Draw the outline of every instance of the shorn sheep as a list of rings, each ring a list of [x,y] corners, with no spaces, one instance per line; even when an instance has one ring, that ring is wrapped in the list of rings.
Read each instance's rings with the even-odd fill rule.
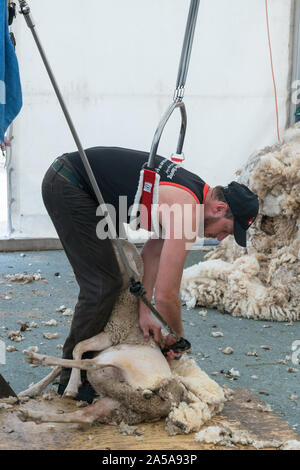
[[[260,212],[255,222],[248,230],[248,245],[246,249],[239,247],[231,236],[224,240],[214,249],[206,255],[206,261],[190,267],[184,271],[181,285],[182,299],[190,309],[196,305],[215,308],[232,315],[260,320],[289,321],[300,320],[300,291],[299,287],[300,277],[300,126],[297,124],[286,131],[282,142],[266,148],[251,157],[243,168],[237,172],[238,180],[246,185],[259,196],[260,204]]]
[[[122,422],[130,425],[166,418],[166,429],[170,435],[198,431],[202,425],[214,415],[222,410],[225,399],[224,390],[201,370],[193,359],[185,354],[181,359],[168,361],[163,355],[158,345],[152,339],[146,342],[138,323],[138,300],[128,291],[129,284],[123,271],[123,288],[104,331],[90,339],[77,344],[73,352],[73,360],[66,360],[26,351],[26,360],[31,363],[56,367],[47,377],[27,390],[20,393],[19,397],[27,396],[32,397],[37,396],[60,373],[61,367],[72,367],[72,374],[64,395],[75,398],[80,382],[80,369],[87,369],[87,378],[99,395],[93,404],[74,412],[59,414],[49,414],[27,409],[19,409],[19,418],[25,421],[46,422],[89,423],[103,423],[118,424]],[[123,244],[132,267],[142,278],[143,270],[142,260],[134,245],[124,241]],[[83,352],[95,351],[94,359],[81,359]]]

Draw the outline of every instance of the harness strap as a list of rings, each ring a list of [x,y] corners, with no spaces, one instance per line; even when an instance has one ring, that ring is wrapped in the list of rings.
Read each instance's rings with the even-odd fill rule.
[[[144,166],[140,173],[138,186],[135,198],[130,217],[130,229],[135,230],[142,228],[148,231],[153,231],[158,234],[159,232],[159,224],[157,211],[158,203],[159,191],[160,175],[155,171]]]
[[[151,213],[153,200],[154,196],[154,192],[156,177],[156,172],[152,170],[144,169],[143,174],[143,189],[141,199],[141,205],[144,206],[141,210],[141,227],[151,231]],[[146,208],[146,214],[143,213]],[[147,218],[144,220],[145,216]]]

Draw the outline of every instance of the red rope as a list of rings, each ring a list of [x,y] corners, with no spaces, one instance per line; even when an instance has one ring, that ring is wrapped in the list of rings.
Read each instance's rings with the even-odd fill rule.
[[[270,35],[269,21],[268,8],[268,0],[265,0],[266,13],[267,29],[269,47],[272,76],[274,88],[275,102],[276,114],[277,134],[278,140],[280,143],[279,123],[278,101],[277,97],[277,93],[275,77],[274,68],[273,64],[272,51]]]

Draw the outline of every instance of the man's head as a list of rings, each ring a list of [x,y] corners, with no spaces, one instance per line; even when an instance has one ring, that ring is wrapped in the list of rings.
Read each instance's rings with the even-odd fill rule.
[[[204,216],[204,235],[207,237],[217,238],[220,242],[230,234],[234,235],[236,242],[241,246],[246,247],[246,231],[253,223],[258,213],[259,207],[258,197],[245,185],[235,182],[231,182],[227,187],[218,186],[210,190],[205,201]]]

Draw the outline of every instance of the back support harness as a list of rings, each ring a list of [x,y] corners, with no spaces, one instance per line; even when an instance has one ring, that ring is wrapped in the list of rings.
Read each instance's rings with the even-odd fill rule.
[[[144,203],[148,209],[148,214],[151,214],[152,204],[158,203],[158,192],[159,176],[155,171],[155,159],[161,136],[166,124],[174,110],[178,107],[180,108],[182,121],[176,154],[172,154],[173,161],[182,161],[184,157],[182,150],[185,136],[187,121],[185,106],[183,102],[184,90],[189,64],[200,0],[191,0],[184,39],[173,102],[169,107],[160,122],[155,133],[151,148],[147,167],[142,170],[140,177],[140,181],[138,191],[136,197],[136,207],[135,218],[137,215],[138,207]],[[102,214],[106,219],[108,226],[108,235],[112,240],[113,224],[85,152],[53,73],[36,30],[29,6],[26,0],[19,0],[20,8],[20,13],[23,14],[27,24],[31,31],[47,71],[57,97],[75,142],[84,166],[100,206],[105,208]],[[131,269],[120,240],[116,237],[115,244],[130,280],[130,292],[141,299],[164,326],[169,333],[174,336],[177,341],[170,349],[180,352],[190,349],[191,345],[186,339],[180,337],[176,332],[159,313],[154,306],[146,297],[146,293],[144,287],[136,278],[135,272]],[[145,227],[151,227],[151,215],[150,215],[145,223]]]

